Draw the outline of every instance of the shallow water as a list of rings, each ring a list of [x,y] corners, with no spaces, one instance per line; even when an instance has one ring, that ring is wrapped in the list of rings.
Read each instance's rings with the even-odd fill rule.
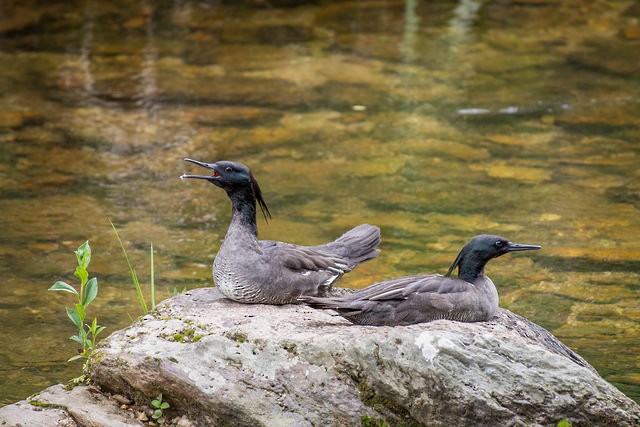
[[[94,251],[89,273],[98,277],[101,289],[88,314],[113,331],[130,323],[140,312],[122,255],[107,220],[114,220],[144,283],[149,279],[149,244],[154,243],[158,301],[178,289],[211,285],[210,266],[230,219],[227,196],[206,182],[181,182],[178,175],[195,170],[181,158],[240,160],[249,165],[260,183],[274,218],[268,225],[260,221],[261,237],[309,244],[322,243],[363,221],[378,224],[383,230],[382,256],[344,277],[342,286],[363,287],[377,280],[424,272],[444,272],[461,246],[476,233],[495,233],[517,242],[543,244],[543,251],[510,255],[491,262],[486,270],[499,288],[501,305],[544,326],[588,360],[606,379],[640,402],[640,311],[638,304],[640,261],[640,96],[640,46],[639,7],[633,1],[495,2],[466,1],[429,3],[410,1],[314,2],[149,2],[2,3],[0,18],[0,271],[3,277],[0,307],[0,404],[11,403],[49,385],[80,375],[81,362],[64,363],[76,350],[69,337],[74,331],[63,310],[71,298],[45,291],[56,279],[73,282],[74,250],[88,238]]]

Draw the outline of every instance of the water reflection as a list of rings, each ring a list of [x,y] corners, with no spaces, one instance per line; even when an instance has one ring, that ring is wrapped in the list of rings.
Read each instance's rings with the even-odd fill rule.
[[[93,37],[94,25],[94,19],[89,8],[86,12],[85,22],[82,29],[82,43],[80,49],[80,61],[83,78],[83,85],[85,96],[90,97],[93,93],[94,80],[91,74],[91,58]]]
[[[158,92],[156,70],[156,63],[158,54],[154,40],[154,27],[152,10],[149,4],[145,3],[144,6],[145,26],[144,24],[146,41],[143,52],[143,59],[140,73],[137,76],[139,90],[137,94],[138,102],[137,104],[148,113],[157,108],[158,104],[156,97]]]
[[[416,61],[417,55],[416,48],[419,28],[420,18],[416,13],[417,3],[415,0],[407,0],[405,3],[405,19],[403,39],[400,45],[400,51],[404,54],[406,62],[410,63]]]
[[[458,51],[457,47],[463,43],[468,45],[473,42],[473,24],[476,19],[478,19],[478,13],[481,7],[482,2],[475,0],[460,0],[457,5],[453,10],[453,17],[448,21],[449,28],[448,37],[452,46],[454,51]]]
[[[85,2],[79,10],[63,4],[4,5],[0,25],[0,184],[0,270],[4,297],[0,305],[3,372],[0,381],[0,402],[6,403],[78,374],[79,367],[64,364],[73,348],[63,306],[67,301],[44,290],[57,279],[72,279],[73,249],[89,238],[94,249],[93,271],[102,285],[93,313],[113,332],[138,314],[126,267],[106,217],[117,224],[143,281],[148,280],[148,244],[156,247],[156,278],[163,299],[176,288],[211,285],[209,265],[229,223],[229,205],[224,195],[204,186],[186,186],[176,178],[185,171],[182,157],[239,159],[252,166],[275,218],[269,225],[260,224],[261,237],[311,244],[322,242],[365,220],[383,227],[383,256],[357,269],[342,284],[365,287],[373,281],[415,273],[443,271],[468,237],[485,231],[545,246],[539,254],[495,262],[490,273],[500,290],[501,304],[547,327],[591,362],[604,376],[636,400],[640,397],[639,313],[636,307],[640,242],[637,97],[639,52],[627,4],[573,1],[560,4],[500,4],[473,2],[343,2],[290,6],[193,2],[153,3]]]

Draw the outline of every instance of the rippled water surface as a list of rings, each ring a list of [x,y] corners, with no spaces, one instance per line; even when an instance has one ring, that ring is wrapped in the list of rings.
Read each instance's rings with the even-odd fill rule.
[[[98,277],[101,289],[89,312],[111,331],[125,326],[140,314],[128,272],[107,218],[117,225],[143,283],[149,280],[149,244],[154,243],[158,301],[176,289],[211,286],[210,266],[230,219],[229,203],[223,192],[203,181],[181,182],[178,175],[195,170],[181,158],[240,160],[252,167],[275,218],[259,224],[261,237],[307,244],[322,243],[363,221],[378,224],[383,230],[382,255],[343,278],[343,286],[363,287],[378,280],[410,274],[445,271],[461,246],[476,233],[495,233],[517,242],[543,244],[543,251],[513,254],[491,262],[486,270],[499,288],[501,305],[544,326],[588,360],[607,379],[635,400],[640,401],[640,158],[640,8],[635,1],[462,1],[456,2],[384,1],[334,2],[258,1],[232,2],[183,0],[172,2],[3,2],[0,6],[0,308],[0,404],[11,403],[45,387],[81,374],[81,362],[64,363],[76,350],[69,337],[74,331],[62,308],[71,304],[70,296],[46,291],[55,280],[73,281],[74,250],[88,238],[94,251],[89,273]]]

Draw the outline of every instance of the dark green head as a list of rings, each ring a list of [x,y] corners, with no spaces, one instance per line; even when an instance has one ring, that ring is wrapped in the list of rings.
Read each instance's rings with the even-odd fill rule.
[[[462,249],[446,274],[448,277],[457,266],[459,269],[458,277],[465,279],[477,277],[483,271],[484,267],[489,260],[499,257],[509,252],[531,250],[538,250],[542,246],[513,243],[500,236],[483,234],[476,236],[469,241]]]
[[[211,175],[193,175],[185,174],[180,177],[183,178],[204,179],[225,190],[230,196],[235,193],[248,191],[251,195],[258,203],[266,220],[272,217],[264,200],[259,186],[248,167],[240,162],[224,161],[220,161],[213,163],[206,163],[188,158],[183,160],[199,165],[213,171]]]

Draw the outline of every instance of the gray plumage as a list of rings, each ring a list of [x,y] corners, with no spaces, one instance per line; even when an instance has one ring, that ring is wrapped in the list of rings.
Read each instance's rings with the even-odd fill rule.
[[[525,245],[513,243],[499,236],[489,235],[478,235],[465,245],[445,276],[435,274],[429,275],[408,276],[378,283],[345,296],[324,298],[303,296],[298,299],[316,308],[332,309],[353,323],[365,325],[407,325],[441,319],[447,319],[465,322],[485,321],[491,318],[498,310],[498,293],[491,279],[484,274],[484,267],[488,261],[509,252],[540,249],[538,245]],[[459,269],[457,278],[448,277],[456,267]]]
[[[185,160],[213,170],[213,175],[183,175],[182,178],[192,178],[205,179],[226,191],[232,203],[232,218],[225,238],[214,260],[213,269],[214,282],[226,297],[244,303],[284,304],[295,302],[300,295],[324,296],[336,281],[359,264],[376,257],[380,251],[375,248],[380,242],[380,231],[378,227],[362,224],[347,232],[332,242],[316,246],[299,246],[294,244],[275,241],[261,241],[257,239],[256,201],[260,206],[266,219],[271,216],[258,184],[248,167],[241,163],[224,161],[209,164],[190,159]]]

